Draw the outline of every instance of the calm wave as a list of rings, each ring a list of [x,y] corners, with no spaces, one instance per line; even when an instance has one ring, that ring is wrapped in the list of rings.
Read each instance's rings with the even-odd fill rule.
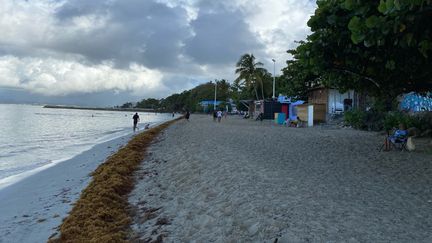
[[[90,148],[96,144],[101,143],[122,136],[132,133],[132,112],[108,111],[75,110],[67,109],[47,109],[40,106],[0,104],[0,180],[10,176],[16,175],[42,166],[52,162],[72,157]],[[168,120],[172,117],[167,114],[139,113],[140,119],[139,127],[143,127],[146,123],[156,123]]]

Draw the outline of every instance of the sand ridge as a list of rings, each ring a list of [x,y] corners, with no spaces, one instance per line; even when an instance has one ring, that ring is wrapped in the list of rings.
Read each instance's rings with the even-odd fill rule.
[[[379,242],[386,241],[413,242],[432,242],[432,192],[430,186],[432,182],[432,156],[418,153],[396,152],[378,152],[382,137],[374,133],[346,129],[308,128],[302,129],[277,126],[265,121],[262,123],[230,116],[217,124],[208,116],[193,115],[190,122],[181,121],[168,128],[149,149],[149,155],[136,174],[137,184],[129,199],[136,212],[133,239],[152,240],[162,238],[167,242],[273,242],[277,237],[280,242],[330,241],[335,242]]]

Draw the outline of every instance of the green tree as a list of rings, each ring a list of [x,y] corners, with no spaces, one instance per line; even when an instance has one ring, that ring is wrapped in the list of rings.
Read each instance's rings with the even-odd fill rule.
[[[138,102],[137,101],[136,107],[139,108],[153,109],[156,110],[160,108],[160,100],[152,98],[147,98],[149,99],[143,99],[142,101]]]
[[[247,110],[243,103],[239,102],[242,100],[246,100],[250,98],[250,93],[244,85],[240,85],[238,82],[234,82],[231,86],[230,89],[230,93],[231,97],[234,101],[236,105],[238,110],[243,110],[243,111]]]
[[[323,64],[323,57],[318,55],[311,55],[311,53],[315,47],[312,41],[300,41],[296,49],[287,51],[295,59],[287,61],[287,66],[281,70],[283,73],[276,84],[280,86],[278,89],[291,97],[295,97],[299,99],[305,99],[308,89],[314,86],[321,85],[322,81],[322,77],[325,73],[322,71],[326,69]]]
[[[161,100],[161,108],[165,111],[182,111],[184,106],[181,95],[179,94],[173,94]]]
[[[119,107],[124,109],[127,108],[132,108],[133,106],[134,105],[130,102],[127,102],[125,103]]]
[[[304,88],[316,84],[322,84],[335,87],[341,90],[353,89],[359,91],[363,91],[390,102],[399,94],[411,91],[424,91],[432,87],[432,63],[430,58],[432,53],[432,0],[394,0],[368,1],[346,0],[317,0],[318,7],[308,23],[313,33],[295,49],[288,51],[294,56],[294,60],[287,62],[288,66],[284,70],[284,81],[292,83],[291,91],[296,91],[301,93]]]
[[[259,91],[262,95],[263,99],[265,99],[265,97],[272,97],[273,88],[272,90],[273,84],[273,75],[265,69],[263,69],[263,71],[259,73],[258,72],[259,78],[258,89]],[[276,96],[278,95],[276,94],[275,94]]]
[[[231,98],[231,85],[224,79],[220,79],[222,80],[215,80],[216,83],[217,81],[217,100],[224,101],[224,102]],[[214,98],[214,95],[213,96]]]
[[[258,94],[258,90],[259,86],[263,88],[263,82],[262,77],[265,72],[267,72],[263,67],[263,63],[259,62],[255,62],[255,58],[253,54],[244,54],[237,63],[235,73],[239,75],[234,82],[238,84],[244,84],[247,90],[253,89],[257,100],[259,100]],[[264,100],[264,90],[265,89],[261,88],[261,95]]]

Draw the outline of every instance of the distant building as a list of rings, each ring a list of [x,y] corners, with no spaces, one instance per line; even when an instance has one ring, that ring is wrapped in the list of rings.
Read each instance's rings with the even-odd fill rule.
[[[221,101],[216,100],[216,104],[214,100],[204,100],[199,102],[200,106],[203,108],[203,112],[207,112],[211,109],[213,109],[214,105],[218,106],[223,102]]]

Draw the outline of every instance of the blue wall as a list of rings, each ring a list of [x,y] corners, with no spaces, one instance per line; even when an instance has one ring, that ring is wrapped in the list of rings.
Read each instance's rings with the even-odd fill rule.
[[[200,102],[201,106],[205,106],[214,105],[215,101],[214,103],[214,100],[208,101],[210,100],[204,100]],[[223,101],[216,101],[216,105],[218,105]]]

